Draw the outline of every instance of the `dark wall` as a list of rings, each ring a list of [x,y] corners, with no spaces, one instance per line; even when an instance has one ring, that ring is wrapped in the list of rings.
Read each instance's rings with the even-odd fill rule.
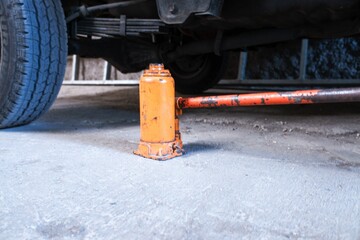
[[[340,39],[336,40],[310,40],[309,47],[307,74],[307,78],[312,79],[360,79],[360,39]],[[262,47],[255,51],[249,52],[246,79],[293,79],[299,77],[300,53],[301,45],[300,40],[288,43],[275,45],[275,48]]]

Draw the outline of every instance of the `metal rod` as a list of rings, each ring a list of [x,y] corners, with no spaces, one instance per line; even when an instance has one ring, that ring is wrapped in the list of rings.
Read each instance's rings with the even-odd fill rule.
[[[106,81],[111,79],[112,68],[111,64],[107,61],[104,61],[104,67],[103,80],[104,84]]]
[[[346,102],[360,102],[360,88],[344,88],[340,89],[307,90],[283,92],[278,92],[258,93],[248,94],[232,95],[214,96],[187,98],[179,98],[176,100],[178,109],[199,108],[231,107],[244,106],[269,105],[280,105],[303,104],[329,103]]]
[[[238,75],[237,80],[241,81],[244,80],[245,80],[246,76],[247,59],[248,54],[249,53],[242,51],[240,53],[239,67],[238,71]]]
[[[309,41],[308,39],[303,39],[302,42],[301,50],[301,54],[299,76],[299,80],[303,81],[306,80],[307,70],[308,53]]]
[[[77,55],[73,55],[72,58],[72,72],[71,81],[74,82],[79,79],[79,75],[80,61],[78,56]]]
[[[297,79],[293,80],[275,79],[270,79],[266,80],[260,79],[248,79],[240,81],[233,80],[227,79],[223,79],[225,80],[221,80],[220,85],[235,86],[241,86],[245,85],[246,86],[250,85],[257,86],[300,86],[302,87],[307,86],[305,87],[314,86],[327,86],[340,87],[345,85],[358,86],[360,85],[360,79],[315,79],[311,80],[307,79],[303,81]]]
[[[84,5],[80,6],[77,11],[66,18],[66,23],[69,23],[74,20],[82,16],[87,16],[94,12],[101,11],[113,8],[124,7],[148,1],[149,0],[134,0],[130,1],[126,1],[122,2],[105,4],[92,6],[91,7],[87,7]]]
[[[104,82],[103,80],[81,80],[77,81],[64,81],[63,83],[64,85],[68,85],[83,86],[83,85],[88,86],[102,85],[102,86],[106,85],[113,86],[135,86],[139,85],[139,80],[108,80]]]

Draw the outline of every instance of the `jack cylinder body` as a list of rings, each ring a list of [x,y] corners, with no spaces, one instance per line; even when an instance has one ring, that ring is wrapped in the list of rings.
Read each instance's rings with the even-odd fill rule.
[[[182,144],[181,140],[176,133],[177,129],[175,115],[175,83],[169,71],[164,69],[164,66],[160,64],[151,64],[149,70],[145,70],[143,75],[140,80],[140,136],[141,140],[138,149],[135,154],[156,160],[166,160],[177,156],[182,155]]]

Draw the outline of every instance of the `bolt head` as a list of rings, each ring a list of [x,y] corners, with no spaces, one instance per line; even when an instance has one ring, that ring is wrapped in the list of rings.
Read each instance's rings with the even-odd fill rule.
[[[171,3],[173,4],[170,4],[169,8],[169,12],[172,14],[176,14],[178,12],[178,8],[177,7],[175,4],[176,3]]]

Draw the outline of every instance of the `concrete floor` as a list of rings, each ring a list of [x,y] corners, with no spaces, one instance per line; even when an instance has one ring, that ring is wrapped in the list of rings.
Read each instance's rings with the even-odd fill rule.
[[[289,106],[186,111],[180,121],[187,155],[164,163],[143,159],[132,154],[139,140],[138,99],[137,88],[103,87],[63,87],[60,97],[49,113],[31,125],[0,132],[0,239],[360,239],[360,104],[338,104],[314,106]]]

